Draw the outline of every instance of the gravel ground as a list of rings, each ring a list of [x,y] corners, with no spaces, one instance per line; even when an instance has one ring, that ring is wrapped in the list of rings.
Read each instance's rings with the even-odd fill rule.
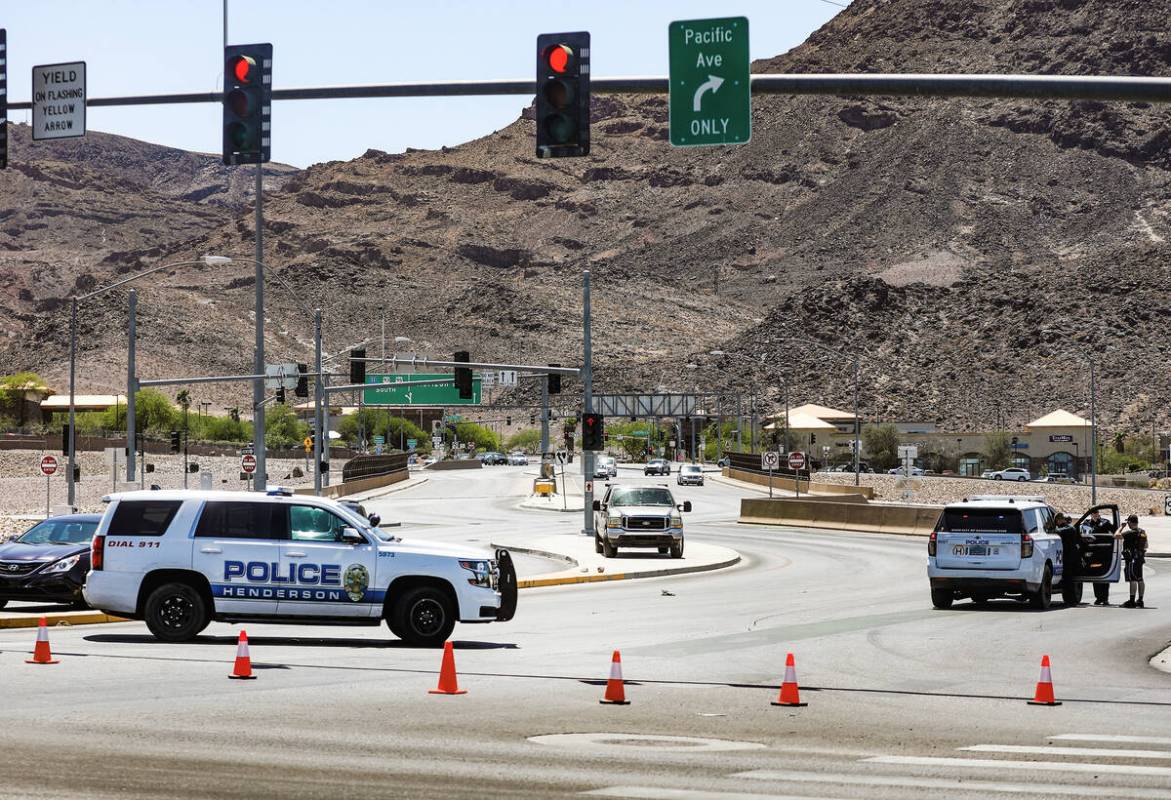
[[[67,505],[65,458],[58,452],[48,451],[13,450],[0,452],[0,541],[31,526],[31,520],[19,518],[29,515],[44,515],[46,504],[46,479],[38,472],[42,454],[54,454],[61,466],[55,475],[49,479],[49,508]],[[82,478],[77,487],[77,504],[82,512],[98,512],[103,511],[102,496],[115,490],[110,467],[105,464],[104,454],[97,452],[78,452]],[[200,475],[210,473],[213,477],[215,489],[242,490],[246,487],[239,479],[238,457],[213,457],[201,456],[197,459],[201,472],[188,475],[190,488],[200,488]],[[164,489],[183,487],[182,456],[164,455],[148,455],[147,462],[155,464],[155,471],[145,475],[147,488],[154,483]],[[278,485],[293,487],[312,485],[312,474],[302,478],[290,478],[294,466],[306,471],[304,459],[270,459],[268,463],[272,482]],[[119,460],[118,473],[125,478],[125,464]]]
[[[892,502],[908,502],[920,504],[942,504],[959,501],[971,495],[1018,495],[1043,496],[1054,508],[1074,514],[1079,514],[1091,506],[1091,491],[1089,486],[1033,483],[1014,483],[1002,481],[924,477],[912,479],[913,496],[905,500],[906,479],[890,475],[862,474],[861,485],[875,487],[876,500]],[[1145,516],[1162,513],[1164,492],[1147,490],[1098,487],[1097,497],[1098,503],[1118,503],[1123,515],[1134,513]],[[816,473],[816,482],[838,484],[854,484],[853,473]]]

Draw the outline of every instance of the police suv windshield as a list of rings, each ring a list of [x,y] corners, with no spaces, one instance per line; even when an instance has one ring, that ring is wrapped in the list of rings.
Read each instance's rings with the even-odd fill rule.
[[[15,541],[26,544],[58,544],[65,545],[82,544],[91,541],[99,523],[95,522],[72,520],[47,520],[38,524],[19,537]]]
[[[664,488],[629,488],[615,491],[611,497],[609,504],[613,506],[638,506],[673,505],[672,497],[669,491]]]

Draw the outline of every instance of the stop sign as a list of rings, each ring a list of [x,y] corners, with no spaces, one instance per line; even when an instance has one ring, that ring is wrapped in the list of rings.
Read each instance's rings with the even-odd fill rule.
[[[40,470],[44,476],[49,477],[56,473],[58,466],[58,461],[56,457],[51,455],[44,455],[40,462]]]
[[[247,474],[251,474],[255,472],[256,468],[256,457],[252,454],[244,454],[241,458],[241,471]]]
[[[806,458],[804,453],[800,452],[791,452],[788,456],[788,464],[791,470],[800,470],[804,468],[806,463]]]

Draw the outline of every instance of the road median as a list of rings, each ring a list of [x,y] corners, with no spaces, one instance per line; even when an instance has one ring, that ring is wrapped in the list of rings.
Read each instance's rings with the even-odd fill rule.
[[[0,629],[13,628],[30,628],[38,626],[41,618],[44,618],[48,626],[67,625],[84,625],[123,622],[128,620],[96,610],[70,610],[45,612],[36,607],[27,611],[17,610],[0,611]]]

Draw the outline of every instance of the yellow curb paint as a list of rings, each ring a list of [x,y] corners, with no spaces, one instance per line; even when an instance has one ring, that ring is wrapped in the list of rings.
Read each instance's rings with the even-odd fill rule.
[[[26,617],[0,617],[0,629],[37,627],[42,616],[46,619],[47,625],[79,625],[123,622],[129,620],[99,612],[88,613],[33,615]]]

